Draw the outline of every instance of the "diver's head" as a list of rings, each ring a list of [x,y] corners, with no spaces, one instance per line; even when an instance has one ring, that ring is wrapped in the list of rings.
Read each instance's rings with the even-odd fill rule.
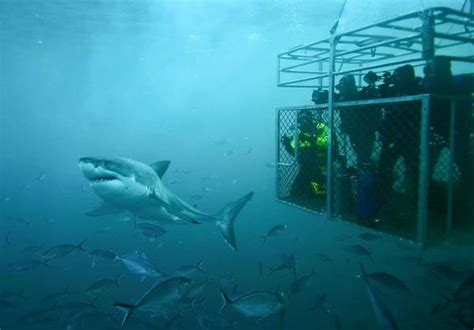
[[[409,64],[406,64],[395,69],[392,76],[393,76],[394,82],[397,85],[401,87],[413,84],[414,81],[416,81],[415,72],[413,66]]]
[[[339,92],[340,94],[341,100],[350,100],[354,98],[354,97],[357,93],[357,87],[356,85],[354,76],[351,74],[346,74],[341,78],[339,82],[335,87]]]
[[[310,110],[300,110],[297,115],[297,122],[299,127],[303,129],[305,129],[313,126],[313,122],[314,122],[312,114]]]

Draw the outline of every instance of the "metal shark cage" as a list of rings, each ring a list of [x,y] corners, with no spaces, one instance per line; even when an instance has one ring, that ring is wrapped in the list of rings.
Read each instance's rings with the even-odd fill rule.
[[[463,230],[474,223],[472,195],[473,174],[472,79],[467,93],[453,93],[445,95],[423,94],[394,97],[384,97],[344,102],[335,102],[335,77],[352,74],[358,86],[362,87],[362,77],[370,71],[379,74],[409,63],[418,71],[436,56],[443,56],[451,62],[453,70],[461,70],[471,78],[474,59],[474,16],[451,9],[438,7],[410,13],[350,31],[332,34],[329,38],[294,48],[278,55],[278,86],[319,89],[318,93],[327,97],[314,106],[278,108],[276,112],[276,196],[279,201],[325,215],[330,219],[335,218],[423,244],[437,241],[446,237],[455,229]],[[312,156],[302,150],[300,120],[302,113],[309,114],[314,125],[327,125],[329,133],[326,153]],[[325,186],[316,194],[308,195],[300,182],[306,182]],[[291,140],[294,150],[290,153],[281,141],[285,138]]]

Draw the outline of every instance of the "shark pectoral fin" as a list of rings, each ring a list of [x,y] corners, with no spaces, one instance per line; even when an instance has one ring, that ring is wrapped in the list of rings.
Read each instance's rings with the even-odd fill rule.
[[[233,250],[237,250],[234,227],[235,220],[237,216],[246,203],[250,200],[254,193],[250,192],[238,200],[230,203],[225,206],[215,217],[219,219],[216,223],[219,231],[223,237],[225,241]]]
[[[85,214],[88,216],[94,217],[101,216],[116,214],[124,212],[124,210],[116,207],[112,205],[104,203],[102,203],[102,204],[90,211]]]
[[[160,198],[153,193],[149,195],[150,199],[151,200],[159,206],[165,209],[168,214],[178,219],[191,223],[196,224],[200,224],[201,222],[182,212],[182,210],[181,210],[176,207],[165,202]]]
[[[164,161],[159,161],[154,163],[149,166],[156,172],[160,179],[163,177],[170,164],[170,161],[166,160]]]

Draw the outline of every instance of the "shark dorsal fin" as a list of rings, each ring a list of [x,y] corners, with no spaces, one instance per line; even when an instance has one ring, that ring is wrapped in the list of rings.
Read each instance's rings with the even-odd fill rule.
[[[166,160],[164,161],[159,161],[154,163],[150,165],[160,178],[161,179],[170,165],[170,161]]]

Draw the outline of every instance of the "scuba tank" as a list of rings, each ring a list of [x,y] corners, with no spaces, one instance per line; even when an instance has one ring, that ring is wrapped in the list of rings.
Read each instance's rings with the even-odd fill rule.
[[[376,176],[372,172],[367,164],[365,164],[362,170],[358,174],[357,184],[356,191],[356,213],[357,217],[361,220],[371,221],[377,217],[379,211],[380,205],[377,194],[376,187]]]

